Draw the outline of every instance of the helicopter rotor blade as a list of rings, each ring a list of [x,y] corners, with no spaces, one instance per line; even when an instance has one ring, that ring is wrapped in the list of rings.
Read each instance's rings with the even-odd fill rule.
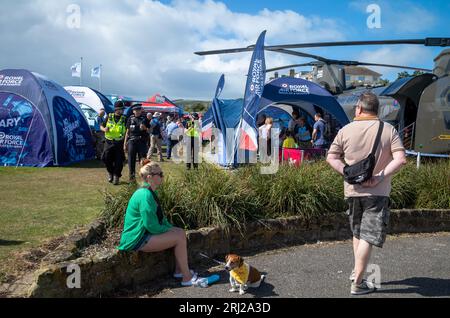
[[[411,70],[428,72],[432,72],[432,70],[428,69],[412,67],[396,65],[385,64],[371,63],[358,62],[357,65],[371,66],[375,66],[393,68],[406,69]]]
[[[412,67],[396,65],[387,64],[369,63],[353,61],[336,61],[336,63],[330,63],[312,62],[300,64],[296,64],[283,66],[267,69],[266,72],[268,72],[280,70],[284,69],[300,67],[305,66],[318,66],[326,64],[331,65],[356,66],[361,66],[359,65],[370,66],[374,66],[391,68],[395,68],[412,70],[417,71],[432,72],[432,70],[428,69]]]
[[[245,52],[249,52],[253,50],[254,48],[254,46],[249,46],[251,47],[242,48],[226,49],[218,50],[204,51],[194,52],[194,54],[201,56],[210,55],[223,54],[238,53]]]
[[[325,58],[321,56],[310,54],[302,52],[295,51],[291,50],[288,50],[280,48],[281,49],[265,49],[269,51],[281,53],[291,55],[302,57],[310,58],[326,63],[330,63],[332,60]]]
[[[275,49],[273,50],[282,49],[304,48],[321,47],[344,46],[378,45],[393,45],[406,44],[415,45],[434,46],[445,47],[450,46],[450,38],[446,37],[440,38],[434,38],[419,39],[387,40],[365,41],[352,41],[330,42],[305,43],[301,44],[292,44],[269,46],[265,46],[265,50]],[[235,53],[251,51],[254,49],[254,44],[245,48],[240,48],[219,50],[207,51],[195,52],[195,54],[203,56],[204,55],[220,54],[231,53]]]
[[[416,39],[394,40],[386,40],[364,41],[352,41],[330,42],[304,43],[302,44],[292,44],[273,46],[268,48],[285,48],[289,49],[296,48],[304,48],[321,47],[344,46],[351,46],[374,45],[392,45],[407,44],[414,45],[435,46],[439,46],[443,47],[450,46],[450,38],[427,38],[423,39]]]

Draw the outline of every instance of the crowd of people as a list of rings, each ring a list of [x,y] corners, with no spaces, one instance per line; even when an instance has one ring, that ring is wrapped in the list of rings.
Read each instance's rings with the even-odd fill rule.
[[[379,105],[378,97],[371,93],[363,93],[359,99],[355,111],[355,120],[340,130],[332,143],[326,159],[331,167],[344,177],[344,194],[349,207],[347,212],[353,237],[353,250],[354,268],[349,278],[351,282],[350,291],[351,295],[361,295],[373,292],[376,287],[364,278],[371,254],[373,245],[382,249],[385,242],[390,213],[389,208],[392,176],[406,163],[405,151],[397,131],[390,124],[382,122],[377,116]],[[175,270],[173,276],[181,280],[181,286],[191,286],[197,283],[198,275],[189,268],[186,235],[184,230],[174,227],[166,218],[156,192],[163,181],[163,171],[157,163],[148,160],[143,162],[140,170],[143,186],[135,192],[128,203],[121,240],[118,249],[124,251],[155,252],[173,248],[175,259]],[[326,125],[320,114],[316,114],[314,127],[310,131],[305,120],[294,113],[293,119],[289,124],[289,128],[284,134],[284,144],[290,147],[298,142],[310,143],[311,146],[319,148],[326,147],[325,133]],[[273,118],[264,118],[259,122],[261,139],[270,143]],[[116,129],[111,123],[123,121],[118,110],[109,116],[103,130],[113,132],[117,136],[123,132],[120,127]],[[192,130],[196,128],[196,120],[187,125],[188,135],[188,139],[197,137]],[[361,163],[367,161],[366,157],[369,152],[374,158],[370,167]],[[351,177],[352,173],[361,174],[365,177],[355,180]],[[140,131],[145,131],[148,126],[138,122]],[[168,120],[167,128],[173,122]],[[140,115],[136,108],[135,116]]]
[[[178,116],[156,112],[144,112],[141,104],[132,105],[132,115],[127,118],[124,114],[124,103],[119,100],[114,104],[114,113],[106,114],[104,109],[100,109],[93,132],[94,144],[97,159],[101,160],[105,163],[108,174],[108,181],[118,186],[122,173],[123,165],[127,158],[130,182],[136,181],[136,162],[146,158],[151,159],[155,154],[159,162],[171,159],[174,147],[182,141],[188,154],[185,159],[187,169],[198,169],[199,155],[195,145],[200,142],[201,130],[201,123],[198,113],[193,113],[187,116]],[[330,142],[327,137],[328,125],[319,113],[315,114],[314,119],[315,123],[312,127],[306,118],[301,116],[299,110],[293,110],[287,129],[275,125],[273,119],[263,114],[259,116],[257,124],[259,131],[259,145],[269,157],[272,153],[273,128],[280,128],[278,137],[282,148],[293,149],[328,149]],[[163,152],[164,144],[166,146],[165,159]]]
[[[278,127],[274,127],[274,119],[263,114],[258,119],[259,134],[260,142],[264,142],[267,147],[267,153],[270,157],[272,145],[272,128],[279,128],[279,141],[282,148],[297,149],[308,149],[312,148],[321,149],[328,149],[330,142],[327,135],[328,124],[322,117],[322,113],[316,113],[314,117],[315,122],[313,126],[310,125],[305,117],[301,117],[299,111],[295,110],[292,113],[292,118],[289,122],[287,128]]]
[[[163,145],[167,145],[166,159],[171,159],[173,147],[183,140],[183,136],[188,137],[183,141],[188,145],[192,155],[187,160],[187,168],[190,169],[193,162],[194,169],[198,169],[198,155],[194,150],[195,139],[200,136],[199,114],[195,113],[185,116],[176,117],[158,112],[144,114],[141,104],[132,105],[132,114],[128,119],[124,114],[124,103],[119,100],[114,104],[114,113],[106,115],[104,109],[100,110],[95,125],[93,133],[96,157],[104,162],[108,173],[108,182],[118,185],[122,176],[124,161],[128,158],[129,177],[131,182],[136,181],[136,160],[151,159],[156,152],[157,160],[164,162]]]

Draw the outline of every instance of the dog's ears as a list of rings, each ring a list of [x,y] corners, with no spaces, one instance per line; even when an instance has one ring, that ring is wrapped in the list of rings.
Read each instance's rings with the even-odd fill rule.
[[[240,255],[238,259],[239,263],[239,266],[242,266],[244,262],[244,260]]]

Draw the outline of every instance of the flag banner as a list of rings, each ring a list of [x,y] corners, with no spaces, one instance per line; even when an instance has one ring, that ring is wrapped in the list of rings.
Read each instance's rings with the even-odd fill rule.
[[[214,124],[215,127],[219,127],[220,125],[218,121],[217,114],[217,107],[215,112],[213,111],[214,105],[213,106],[214,100],[213,102],[206,113],[204,115],[202,119],[202,132],[204,133],[204,137],[210,137],[211,135],[211,130]],[[226,75],[222,74],[218,82],[216,90],[214,99],[217,99],[220,95],[223,90],[225,82],[225,76]],[[205,138],[208,139],[210,138]]]
[[[81,77],[81,63],[75,63],[71,68],[72,73],[72,77]]]
[[[225,82],[225,76],[223,73],[220,78],[216,89],[215,98],[219,98],[219,97],[221,94],[223,90]]]
[[[259,37],[254,49],[248,73],[245,93],[244,98],[244,104],[241,121],[239,126],[238,133],[239,139],[237,139],[239,143],[239,148],[243,150],[257,151],[257,141],[256,118],[259,106],[259,102],[262,96],[265,83],[265,75],[266,71],[264,49],[264,42],[266,31],[263,31]]]
[[[91,71],[91,77],[95,77],[100,78],[101,76],[101,66],[96,66],[98,67],[94,67]]]

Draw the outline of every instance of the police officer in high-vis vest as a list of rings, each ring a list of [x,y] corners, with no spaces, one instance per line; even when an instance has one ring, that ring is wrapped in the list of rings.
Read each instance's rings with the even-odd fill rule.
[[[105,132],[105,146],[102,158],[106,166],[108,173],[108,181],[115,185],[119,185],[119,180],[122,175],[123,164],[125,160],[124,147],[124,140],[126,133],[126,118],[123,114],[124,108],[124,102],[119,100],[115,103],[114,112],[108,115],[107,119],[100,129]]]
[[[191,168],[191,164],[193,164],[194,169],[198,169],[199,155],[199,149],[201,145],[201,141],[199,140],[200,136],[199,117],[197,113],[193,113],[190,117],[190,121],[188,121],[186,131],[187,141],[186,139],[187,147],[186,151],[188,155],[186,165],[188,170],[192,169]]]
[[[139,161],[145,159],[148,151],[147,142],[149,136],[147,131],[150,125],[147,118],[142,113],[142,104],[135,104],[132,109],[133,113],[128,120],[126,126],[127,130],[125,138],[124,149],[125,152],[128,152],[128,159],[129,173],[130,183],[135,181],[136,158],[138,155]]]

